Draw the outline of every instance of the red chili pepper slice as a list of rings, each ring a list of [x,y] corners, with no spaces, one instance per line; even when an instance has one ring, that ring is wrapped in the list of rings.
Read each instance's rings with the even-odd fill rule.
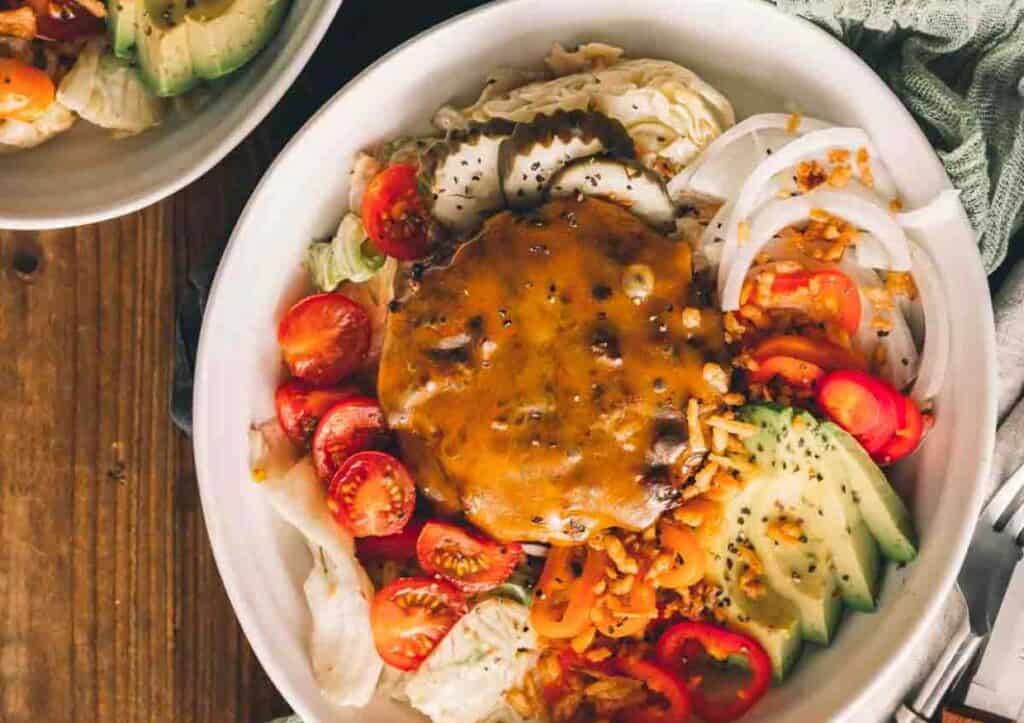
[[[758,642],[745,635],[703,622],[682,622],[664,631],[656,646],[656,657],[662,667],[675,672],[686,681],[689,694],[695,712],[708,723],[726,723],[737,719],[751,709],[769,688],[772,672],[770,658]],[[744,660],[749,676],[747,682],[723,695],[710,695],[703,684],[703,675],[697,671],[695,664],[701,652],[714,661],[727,664],[730,659],[737,658]]]
[[[653,702],[625,710],[624,715],[625,723],[679,723],[688,719],[692,708],[691,701],[685,685],[677,676],[661,665],[649,661],[636,658],[622,657],[615,662],[619,672],[632,678],[643,682],[647,688],[664,700],[664,706]]]

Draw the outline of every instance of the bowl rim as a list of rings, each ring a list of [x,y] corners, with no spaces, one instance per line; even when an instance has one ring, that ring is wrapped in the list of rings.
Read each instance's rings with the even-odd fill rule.
[[[204,371],[209,362],[210,346],[204,330],[209,326],[203,323],[196,358],[196,374],[193,398],[194,418],[193,443],[200,497],[214,558],[240,625],[261,664],[276,687],[303,720],[319,720],[306,706],[275,659],[270,641],[240,610],[241,592],[235,588],[237,581],[232,567],[221,562],[228,557],[226,541],[213,524],[209,515],[216,508],[203,482],[208,456],[216,452],[207,445],[207,380]],[[510,5],[527,4],[536,0],[493,0],[488,3],[456,15],[424,30],[384,54],[351,79],[318,109],[292,138],[267,169],[246,204],[227,243],[209,293],[204,318],[212,317],[220,299],[223,276],[220,272],[240,250],[244,242],[241,233],[261,198],[261,192],[277,169],[325,114],[371,74],[413,45],[468,19]],[[881,663],[871,681],[849,699],[833,720],[846,720],[857,707],[895,681],[894,677],[909,661],[915,648],[921,643],[941,613],[966,554],[975,527],[974,523],[962,526],[953,536],[952,552],[936,572],[936,584],[945,593],[932,595],[906,633],[903,642],[889,659]],[[998,378],[994,323],[988,323],[983,334],[985,367],[981,370],[988,393],[980,404],[980,416],[985,423],[978,452],[977,477],[966,503],[976,519],[988,494],[983,481],[990,479],[995,445]],[[755,0],[730,0],[730,6],[743,5],[742,10],[774,16],[798,32],[816,36],[865,70],[865,81],[873,86],[875,91],[893,98],[904,121],[912,125],[924,139],[924,134],[906,107],[867,63],[825,30],[809,21],[783,12],[774,6]],[[933,154],[927,160],[941,175],[945,189],[953,187],[937,155]],[[994,319],[990,295],[986,294],[976,302],[987,319]],[[960,222],[976,236],[961,207]],[[978,271],[984,276],[979,253],[975,250]],[[903,692],[911,681],[899,681]]]
[[[0,207],[0,228],[11,230],[55,230],[91,224],[122,217],[164,200],[207,173],[245,140],[249,135],[270,113],[305,68],[316,49],[322,41],[341,6],[343,0],[322,0],[322,5],[302,40],[280,73],[262,77],[247,91],[246,98],[255,98],[239,123],[230,129],[207,153],[197,156],[185,171],[170,179],[124,196],[111,203],[98,204],[89,209],[71,212],[53,211],[46,215],[7,215]],[[23,153],[30,153],[32,149],[24,149]]]

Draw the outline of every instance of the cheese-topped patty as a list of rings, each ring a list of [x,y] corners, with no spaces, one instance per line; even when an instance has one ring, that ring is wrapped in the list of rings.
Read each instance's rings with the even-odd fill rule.
[[[379,376],[379,396],[392,427],[398,432],[404,458],[425,495],[452,511],[461,509],[472,522],[501,540],[578,541],[607,526],[643,529],[677,499],[686,474],[681,456],[685,446],[684,410],[689,397],[710,395],[701,367],[722,348],[719,317],[705,308],[698,326],[684,324],[683,309],[696,305],[689,246],[656,233],[622,207],[599,199],[564,199],[549,203],[530,215],[502,213],[490,219],[475,239],[459,249],[449,267],[427,270],[392,311],[388,321]]]

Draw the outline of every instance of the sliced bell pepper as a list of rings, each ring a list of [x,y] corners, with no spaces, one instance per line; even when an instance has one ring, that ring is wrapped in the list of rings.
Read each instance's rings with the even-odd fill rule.
[[[851,334],[856,332],[861,320],[861,301],[858,287],[850,277],[837,269],[826,268],[813,271],[799,271],[777,274],[772,282],[771,291],[774,298],[772,305],[787,308],[797,308],[809,313],[814,318],[820,318],[822,314],[837,321],[841,328]]]
[[[757,383],[763,383],[769,381],[777,376],[789,384],[804,389],[812,389],[825,374],[824,369],[811,362],[788,356],[772,356],[762,360],[758,360],[758,368],[750,374],[750,381]]]
[[[553,547],[549,552],[545,566],[537,585],[538,595],[530,610],[532,626],[540,636],[555,639],[565,639],[574,637],[583,631],[590,622],[590,614],[596,601],[595,586],[602,579],[607,561],[606,553],[588,549],[582,572],[577,576],[572,569],[573,548]]]
[[[671,671],[686,682],[692,704],[696,713],[708,723],[726,723],[737,719],[751,709],[769,688],[772,672],[770,658],[758,642],[748,636],[703,622],[682,622],[667,629],[659,639],[656,648],[656,657],[661,666]],[[722,694],[711,695],[703,684],[706,676],[696,665],[701,652],[717,663],[727,664],[740,659],[749,676],[745,683]]]
[[[662,545],[672,551],[676,557],[676,566],[658,575],[657,582],[659,586],[684,591],[703,578],[706,567],[706,555],[693,531],[685,527],[664,522],[659,529],[660,541]]]
[[[852,370],[841,370],[830,373],[821,380],[817,389],[817,403],[829,418],[857,439],[868,453],[873,455],[879,452],[898,429],[900,410],[903,404],[902,395],[884,381],[863,372]]]
[[[826,340],[796,335],[778,335],[766,339],[757,344],[750,352],[754,359],[760,361],[771,357],[782,356],[790,357],[811,363],[827,371],[847,369],[867,370],[867,365],[862,355]]]
[[[682,723],[690,717],[692,707],[689,695],[683,682],[674,674],[656,663],[636,658],[624,657],[616,660],[616,667],[620,673],[643,682],[646,687],[664,700],[664,705],[650,703],[628,709],[624,712],[623,719],[628,723]]]

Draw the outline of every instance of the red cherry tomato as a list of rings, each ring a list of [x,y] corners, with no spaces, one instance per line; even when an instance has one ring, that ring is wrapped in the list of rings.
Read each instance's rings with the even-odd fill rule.
[[[691,704],[689,694],[684,683],[675,675],[665,668],[655,663],[637,658],[624,657],[616,660],[616,667],[621,674],[643,682],[648,690],[656,694],[664,700],[663,704],[650,703],[628,709],[624,712],[624,720],[628,723],[676,723],[686,721],[691,713]]]
[[[911,454],[918,446],[923,436],[925,424],[923,416],[913,400],[905,396],[898,415],[898,428],[890,440],[873,456],[881,465],[889,465]]]
[[[312,455],[315,467],[321,480],[329,482],[339,467],[352,455],[361,451],[386,448],[391,443],[383,411],[378,403],[370,397],[354,396],[338,402],[323,415],[314,433],[312,443]]]
[[[27,4],[35,11],[37,18],[37,35],[44,39],[58,41],[70,41],[86,37],[102,35],[106,32],[106,25],[103,19],[95,16],[74,0],[29,0]]]
[[[813,388],[825,373],[821,367],[813,363],[789,356],[772,356],[758,361],[758,368],[750,374],[751,382],[761,383],[766,382],[777,376],[793,386],[808,389]]]
[[[338,402],[358,394],[357,390],[349,387],[321,388],[313,387],[299,380],[291,379],[281,384],[275,392],[275,408],[280,425],[290,439],[297,444],[304,447],[308,446],[322,415]]]
[[[471,532],[455,524],[433,520],[427,522],[420,534],[416,548],[417,558],[424,571],[447,580],[464,592],[474,594],[489,590],[504,582],[523,558],[522,547],[517,543],[501,543],[478,533]]]
[[[830,373],[819,382],[816,401],[829,418],[857,439],[869,454],[875,454],[888,442],[898,428],[900,407],[903,403],[900,394],[883,380],[856,370],[841,370]]]
[[[278,326],[278,342],[292,375],[313,385],[333,385],[356,370],[362,364],[370,345],[370,320],[363,307],[340,293],[321,293],[304,298],[289,309]]]
[[[467,610],[466,600],[456,588],[441,580],[421,578],[400,578],[380,590],[375,596],[371,610],[371,624],[376,648],[384,662],[401,670],[415,670]]]
[[[406,468],[393,455],[375,451],[364,451],[350,456],[338,469],[332,479],[327,492],[327,504],[338,522],[348,529],[356,537],[392,535],[401,532],[409,521],[415,504],[415,486]]]
[[[56,88],[52,80],[44,71],[13,58],[0,58],[0,120],[8,119],[26,122],[33,122],[46,112],[56,98]]]
[[[785,308],[800,308],[814,316],[820,316],[823,311],[831,318],[835,318],[843,329],[852,335],[857,331],[861,316],[861,301],[858,287],[847,275],[837,269],[822,269],[815,271],[800,271],[779,274],[775,276],[771,289],[772,293],[777,299],[776,305]]]
[[[371,180],[366,189],[361,208],[361,217],[366,233],[375,246],[388,255],[403,260],[419,259],[426,254],[428,246],[429,215],[419,191],[417,178],[418,168],[413,164],[395,164],[387,167]]]
[[[370,536],[358,538],[356,542],[357,557],[361,560],[384,560],[403,563],[416,559],[416,546],[419,535],[427,520],[413,516],[399,533],[383,536]]]

